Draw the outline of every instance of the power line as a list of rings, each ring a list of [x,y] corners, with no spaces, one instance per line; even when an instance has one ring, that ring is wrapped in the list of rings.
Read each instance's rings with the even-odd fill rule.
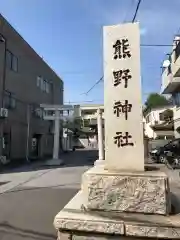
[[[103,80],[104,76],[102,76],[89,90],[87,92],[83,93],[83,94],[87,95],[93,88]]]
[[[171,47],[174,45],[170,44],[140,44],[141,47]]]
[[[135,21],[139,8],[141,1],[142,0],[139,0],[133,17],[132,23]]]
[[[168,47],[173,45],[167,44],[142,44],[139,46],[144,47]],[[143,0],[139,0],[132,20],[132,24],[135,20],[140,6],[140,5],[142,1]],[[82,93],[86,95],[98,84],[103,80],[103,75],[86,93]],[[125,18],[123,22],[125,22],[127,14],[128,14],[128,10],[125,16]]]
[[[171,47],[174,45],[170,44],[142,44],[139,46],[144,47],[170,47],[171,45]],[[82,94],[88,95],[89,92],[97,85],[103,80],[104,76],[102,76],[88,91]]]
[[[87,101],[86,100],[82,101],[75,101],[77,102],[71,101],[65,102],[65,104],[79,104],[88,103],[99,102],[103,102],[103,99],[96,99]]]

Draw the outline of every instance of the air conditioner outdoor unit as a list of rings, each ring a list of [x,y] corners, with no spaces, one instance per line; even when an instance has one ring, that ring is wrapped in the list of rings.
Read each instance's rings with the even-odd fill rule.
[[[0,161],[2,164],[6,164],[7,161],[6,156],[0,156]]]
[[[0,117],[3,118],[7,118],[8,116],[8,109],[4,108],[1,108],[0,111]]]

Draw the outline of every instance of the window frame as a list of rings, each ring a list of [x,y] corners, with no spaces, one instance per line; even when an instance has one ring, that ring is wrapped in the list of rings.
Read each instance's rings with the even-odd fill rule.
[[[173,95],[175,105],[178,107],[180,107],[180,92],[179,94],[178,92]]]
[[[12,53],[9,49],[6,49],[6,67],[14,72],[18,72],[18,66],[19,64],[18,57]],[[16,59],[16,68],[14,68],[14,63],[13,65],[14,59]],[[10,58],[9,60],[11,61],[9,63],[8,61],[8,54]]]
[[[51,87],[52,83],[46,79],[39,75],[36,77],[36,85],[41,91],[47,93],[48,95],[51,91]]]
[[[41,76],[37,76],[36,81],[36,86],[40,88],[41,86]]]
[[[45,85],[45,89],[46,93],[48,93],[49,95],[50,91],[50,84],[46,79]]]
[[[160,121],[164,121],[164,116],[163,112],[160,112],[159,115],[159,119]]]
[[[15,94],[11,92],[6,90],[5,93],[5,99],[7,98],[8,101],[6,102],[6,99],[5,101],[5,107],[8,109],[13,109],[11,110],[16,109],[17,105],[17,100],[16,102]]]
[[[18,72],[18,57],[16,55],[12,54],[12,63],[11,62],[12,66],[12,71],[17,72]],[[15,65],[13,64],[14,62],[15,59],[16,61],[16,68],[14,67]]]
[[[11,70],[12,66],[12,52],[7,49],[6,50],[6,67]],[[8,58],[9,56],[9,60],[8,62]]]
[[[146,122],[147,124],[150,123],[150,114],[148,114],[145,119],[146,119]]]

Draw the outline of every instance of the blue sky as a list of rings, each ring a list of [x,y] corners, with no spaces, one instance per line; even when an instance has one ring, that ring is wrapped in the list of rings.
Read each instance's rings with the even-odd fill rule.
[[[98,85],[86,96],[83,93],[88,91],[91,86],[103,75],[102,34],[102,25],[120,24],[124,21],[131,21],[133,15],[137,4],[137,0],[39,0],[1,0],[1,13],[16,29],[37,52],[57,73],[63,79],[65,90],[65,102],[74,102],[78,103],[85,102],[103,102],[103,81]],[[141,44],[172,44],[173,36],[178,33],[180,26],[180,0],[142,0],[137,18],[140,22],[141,30]],[[161,66],[166,54],[171,51],[171,47],[141,47],[141,61],[142,87],[143,101],[149,92],[159,92],[161,83]]]

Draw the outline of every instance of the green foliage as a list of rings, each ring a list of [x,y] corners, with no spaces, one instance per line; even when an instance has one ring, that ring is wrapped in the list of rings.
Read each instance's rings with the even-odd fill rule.
[[[146,109],[149,109],[158,107],[165,106],[170,104],[168,100],[163,96],[157,93],[151,93],[148,97],[145,103]]]

